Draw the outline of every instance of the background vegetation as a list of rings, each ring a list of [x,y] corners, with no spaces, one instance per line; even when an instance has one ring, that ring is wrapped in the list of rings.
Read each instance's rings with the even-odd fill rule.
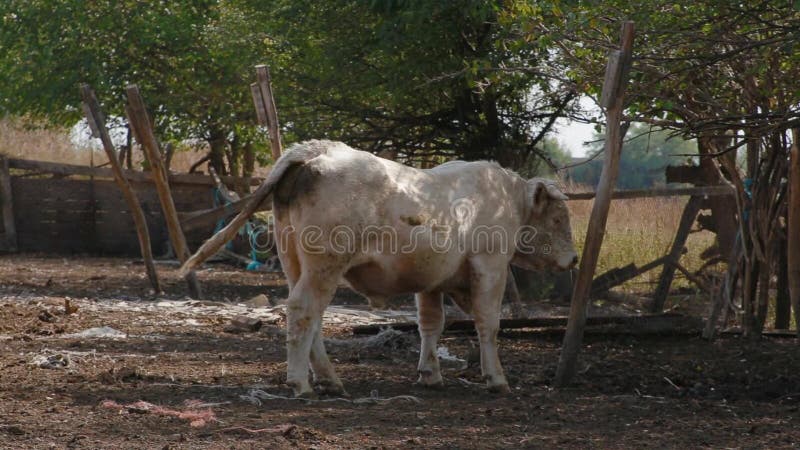
[[[303,0],[222,0],[143,2],[136,1],[10,0],[0,3],[0,115],[31,116],[68,127],[80,118],[77,83],[91,82],[110,115],[121,116],[125,84],[139,83],[153,112],[161,139],[203,141],[209,146],[212,164],[224,172],[249,172],[241,163],[244,153],[257,153],[266,163],[265,138],[256,128],[248,87],[256,63],[270,64],[287,141],[316,137],[336,138],[370,151],[392,150],[403,161],[419,161],[438,157],[493,158],[510,167],[534,169],[551,165],[545,139],[558,116],[590,122],[602,122],[599,112],[579,111],[578,96],[598,96],[607,52],[616,44],[620,20],[633,19],[638,29],[628,113],[629,119],[679,130],[689,137],[728,127],[762,132],[797,124],[800,89],[791,69],[798,66],[798,11],[790,2],[749,2],[721,1],[679,2],[626,0],[604,2],[536,1],[335,0],[323,2]]]

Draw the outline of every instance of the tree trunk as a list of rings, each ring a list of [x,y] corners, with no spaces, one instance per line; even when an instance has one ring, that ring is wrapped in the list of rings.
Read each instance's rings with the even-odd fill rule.
[[[133,147],[133,134],[129,124],[126,125],[127,129],[127,134],[126,141],[127,149],[125,161],[128,170],[133,170],[133,163],[132,159]]]
[[[729,264],[733,263],[733,254],[731,250],[735,247],[737,228],[737,223],[735,215],[737,209],[735,199],[731,196],[717,197],[710,204],[713,219],[716,226],[716,240],[720,254]],[[716,185],[724,183],[724,179],[712,158],[700,158],[700,165],[703,183],[707,185]],[[726,147],[724,143],[726,139],[708,136],[704,136],[698,139],[698,153],[702,155],[722,150]],[[730,152],[723,157],[735,157],[735,152]]]
[[[229,175],[236,176],[240,176],[240,166],[241,144],[239,138],[235,136],[228,144],[228,159]]]
[[[771,264],[765,263],[760,265],[760,268],[758,280],[758,291],[757,302],[755,306],[754,322],[753,327],[753,338],[759,338],[763,331],[768,309],[771,272]]]
[[[742,307],[743,311],[742,322],[743,336],[752,338],[755,331],[755,318],[756,298],[759,275],[760,264],[756,258],[755,252],[751,252],[749,266],[745,261],[744,268],[744,278],[742,291]]]
[[[786,239],[780,239],[778,250],[779,254],[777,284],[777,292],[775,306],[775,314],[774,329],[789,329],[790,325],[791,307],[788,284],[787,250]]]
[[[209,164],[221,175],[227,175],[228,173],[225,166],[225,155],[227,146],[227,142],[223,131],[218,129],[213,129],[210,134],[208,141],[210,149],[209,156]]]
[[[787,261],[788,281],[791,303],[794,310],[795,326],[800,337],[800,141],[800,129],[796,128],[792,130],[793,142],[791,153],[789,173],[789,198],[787,236]]]
[[[256,160],[255,155],[255,146],[249,141],[244,144],[243,149],[243,162],[242,173],[243,177],[250,177],[254,174]]]

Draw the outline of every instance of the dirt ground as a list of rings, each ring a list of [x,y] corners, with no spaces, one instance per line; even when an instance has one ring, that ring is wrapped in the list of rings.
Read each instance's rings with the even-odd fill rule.
[[[612,448],[788,448],[800,445],[800,351],[795,339],[764,339],[755,343],[729,337],[707,343],[694,335],[641,337],[587,335],[578,377],[570,388],[555,391],[550,385],[558,358],[561,336],[521,332],[503,334],[500,353],[512,388],[512,395],[494,395],[484,391],[474,356],[475,338],[467,335],[446,335],[440,344],[451,356],[445,364],[446,386],[438,391],[415,386],[418,339],[414,334],[384,333],[376,337],[352,337],[351,324],[372,321],[370,313],[356,305],[326,316],[327,348],[350,395],[348,399],[326,398],[310,402],[287,398],[282,307],[248,307],[237,303],[264,292],[277,301],[287,294],[281,278],[275,274],[249,273],[223,265],[212,265],[198,273],[208,301],[188,301],[183,282],[174,277],[175,265],[158,265],[168,292],[155,298],[148,288],[143,267],[130,259],[90,258],[50,258],[14,255],[0,257],[0,448]],[[232,333],[225,329],[236,314],[261,319],[264,325],[256,332]]]

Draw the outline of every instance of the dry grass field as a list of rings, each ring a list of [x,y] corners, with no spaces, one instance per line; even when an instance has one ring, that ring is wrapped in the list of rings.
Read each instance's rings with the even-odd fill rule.
[[[49,127],[37,122],[21,119],[0,118],[0,154],[15,158],[91,166],[102,166],[107,164],[108,160],[103,150],[99,147],[82,146],[77,144],[70,136],[70,130],[66,128]],[[175,153],[172,161],[171,169],[177,172],[187,172],[193,163],[204,156],[203,151],[187,149]],[[135,151],[133,161],[135,167],[140,167],[143,160],[143,155]],[[99,140],[94,143],[99,146]]]
[[[632,263],[641,266],[666,254],[671,246],[684,206],[689,198],[683,197],[612,200],[604,239],[598,264],[597,273],[602,273],[608,270]],[[702,266],[701,253],[714,243],[714,235],[706,230],[691,233],[686,244],[687,253],[682,256],[681,263],[690,270],[696,270]],[[593,202],[589,200],[568,202],[570,209],[575,242],[579,249],[583,247]],[[657,282],[661,270],[655,269],[642,275],[623,286],[626,291],[651,292],[654,288],[653,284]],[[687,286],[687,282],[677,273],[674,286]]]

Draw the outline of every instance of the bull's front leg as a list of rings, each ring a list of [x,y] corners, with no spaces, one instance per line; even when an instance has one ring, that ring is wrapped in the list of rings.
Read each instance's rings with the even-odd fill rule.
[[[325,349],[321,330],[318,330],[314,338],[311,349],[310,357],[315,387],[319,393],[329,395],[346,396],[347,394],[329,359]]]
[[[315,396],[309,381],[309,366],[311,349],[316,336],[321,333],[321,324],[323,311],[330,301],[335,290],[336,283],[314,280],[304,272],[290,293],[287,303],[287,384],[292,387],[296,396],[301,397],[308,397]],[[322,344],[321,339],[314,359],[322,358],[319,351]],[[332,367],[328,361],[329,373],[334,376]]]
[[[487,386],[490,391],[504,393],[509,392],[509,386],[500,363],[497,342],[500,321],[501,305],[507,277],[507,261],[497,256],[484,255],[471,260],[473,270],[471,277],[472,312],[479,339],[481,368],[482,374],[487,382]]]
[[[419,377],[418,383],[424,386],[433,387],[439,387],[443,385],[437,349],[438,340],[443,330],[444,320],[443,300],[441,293],[417,293],[416,298],[418,317],[418,328],[421,340],[420,356],[418,368]]]

